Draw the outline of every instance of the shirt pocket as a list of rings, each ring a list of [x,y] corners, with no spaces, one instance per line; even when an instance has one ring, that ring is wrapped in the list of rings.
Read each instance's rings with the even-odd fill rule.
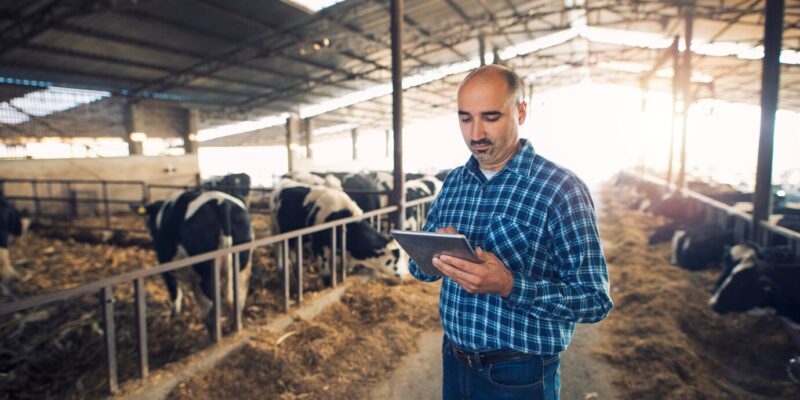
[[[487,232],[485,249],[495,254],[505,265],[509,269],[513,271],[525,271],[526,262],[530,248],[529,235],[529,226],[515,219],[502,215],[493,215],[490,220]]]

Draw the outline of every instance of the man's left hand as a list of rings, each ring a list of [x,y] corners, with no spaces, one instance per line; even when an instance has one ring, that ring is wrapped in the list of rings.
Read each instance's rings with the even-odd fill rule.
[[[433,265],[469,293],[495,293],[505,297],[509,296],[513,288],[513,276],[500,259],[493,254],[480,248],[476,248],[476,253],[483,263],[477,264],[455,257],[443,255],[433,258]]]

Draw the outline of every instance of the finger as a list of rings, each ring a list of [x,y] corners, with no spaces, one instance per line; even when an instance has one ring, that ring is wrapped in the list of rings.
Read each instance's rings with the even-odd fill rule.
[[[479,272],[480,265],[455,257],[444,255],[440,255],[439,258],[442,261],[453,266],[454,267],[472,275],[474,275]]]
[[[470,285],[474,285],[476,277],[474,275],[464,271],[444,261],[439,258],[434,258],[433,261],[434,266],[447,276],[454,280],[458,283],[463,287],[465,284]]]
[[[454,227],[450,226],[443,228],[437,230],[437,233],[441,233],[454,234],[458,233],[456,229]]]

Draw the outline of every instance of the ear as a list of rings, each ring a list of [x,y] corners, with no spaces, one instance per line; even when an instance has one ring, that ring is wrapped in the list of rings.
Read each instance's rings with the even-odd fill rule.
[[[518,109],[518,124],[521,125],[523,124],[527,116],[527,103],[524,101],[522,101],[517,105]]]
[[[144,215],[148,212],[147,211],[144,204],[135,203],[131,203],[130,202],[129,207],[131,211],[138,215]]]

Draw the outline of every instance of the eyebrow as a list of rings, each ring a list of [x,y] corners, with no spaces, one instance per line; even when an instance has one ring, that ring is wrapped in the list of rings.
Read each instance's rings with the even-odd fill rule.
[[[480,113],[481,116],[502,116],[503,114],[502,112],[498,111],[485,111]],[[464,115],[468,116],[472,114],[465,111],[459,110],[457,115]]]

